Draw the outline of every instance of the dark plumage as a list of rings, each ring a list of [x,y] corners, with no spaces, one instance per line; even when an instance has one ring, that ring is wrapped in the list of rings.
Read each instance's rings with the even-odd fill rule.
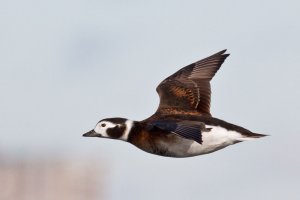
[[[223,148],[229,145],[248,140],[265,136],[265,135],[254,133],[246,129],[236,125],[228,123],[222,120],[212,117],[210,112],[211,92],[210,81],[219,69],[229,54],[224,54],[226,49],[213,55],[189,65],[181,69],[161,82],[156,89],[160,97],[160,102],[157,111],[150,117],[142,121],[134,121],[123,118],[110,118],[101,120],[94,129],[83,135],[93,137],[100,137],[123,140],[128,142],[147,152],[163,156],[180,157],[186,157],[199,155],[209,153]]]

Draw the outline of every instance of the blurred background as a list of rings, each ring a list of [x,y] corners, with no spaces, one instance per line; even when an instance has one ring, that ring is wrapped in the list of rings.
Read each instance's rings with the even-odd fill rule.
[[[260,1],[203,1],[189,0],[143,1],[131,0],[127,1],[63,0],[42,1],[0,0],[0,199],[10,200],[21,199],[105,199],[109,200],[126,199],[252,199],[300,199],[299,187],[300,183],[300,128],[299,124],[300,94],[299,64],[300,58],[300,2],[295,0],[279,1],[270,0]],[[208,155],[182,159],[166,158],[148,154],[124,142],[101,139],[80,137],[83,133],[93,128],[100,119],[108,117],[125,117],[136,120],[145,119],[155,111],[159,101],[155,88],[162,80],[182,67],[226,48],[231,55],[212,81],[213,94],[211,111],[214,116],[245,127],[255,132],[272,135],[255,141],[241,143]]]

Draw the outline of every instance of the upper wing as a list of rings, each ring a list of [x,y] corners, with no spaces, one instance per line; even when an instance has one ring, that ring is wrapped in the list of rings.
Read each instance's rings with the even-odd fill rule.
[[[210,81],[221,66],[224,61],[230,54],[224,54],[226,50],[223,50],[211,56],[191,64],[181,69],[161,82],[156,89],[160,97],[160,103],[158,108],[157,113],[166,114],[193,114],[210,115],[210,108],[211,94]]]

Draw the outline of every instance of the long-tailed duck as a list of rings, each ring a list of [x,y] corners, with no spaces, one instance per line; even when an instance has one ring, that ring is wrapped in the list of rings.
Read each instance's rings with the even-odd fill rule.
[[[191,64],[181,69],[161,82],[156,89],[160,97],[160,103],[156,112],[150,117],[142,121],[135,121],[123,118],[106,118],[98,122],[94,129],[84,134],[83,136],[116,139],[126,141],[147,152],[163,156],[174,157],[190,157],[213,152],[233,144],[244,141],[262,137],[267,135],[254,133],[244,128],[213,117],[210,112],[211,91],[210,82],[229,54],[224,54],[226,49],[211,56]]]

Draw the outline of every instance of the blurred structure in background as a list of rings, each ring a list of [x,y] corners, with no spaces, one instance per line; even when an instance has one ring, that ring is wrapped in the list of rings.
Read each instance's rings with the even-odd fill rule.
[[[99,162],[88,160],[86,162],[82,160],[49,159],[45,160],[41,159],[32,159],[10,160],[0,157],[0,200],[32,200],[36,199],[43,200],[96,200],[103,199],[105,195],[103,195],[105,179],[105,173]]]

